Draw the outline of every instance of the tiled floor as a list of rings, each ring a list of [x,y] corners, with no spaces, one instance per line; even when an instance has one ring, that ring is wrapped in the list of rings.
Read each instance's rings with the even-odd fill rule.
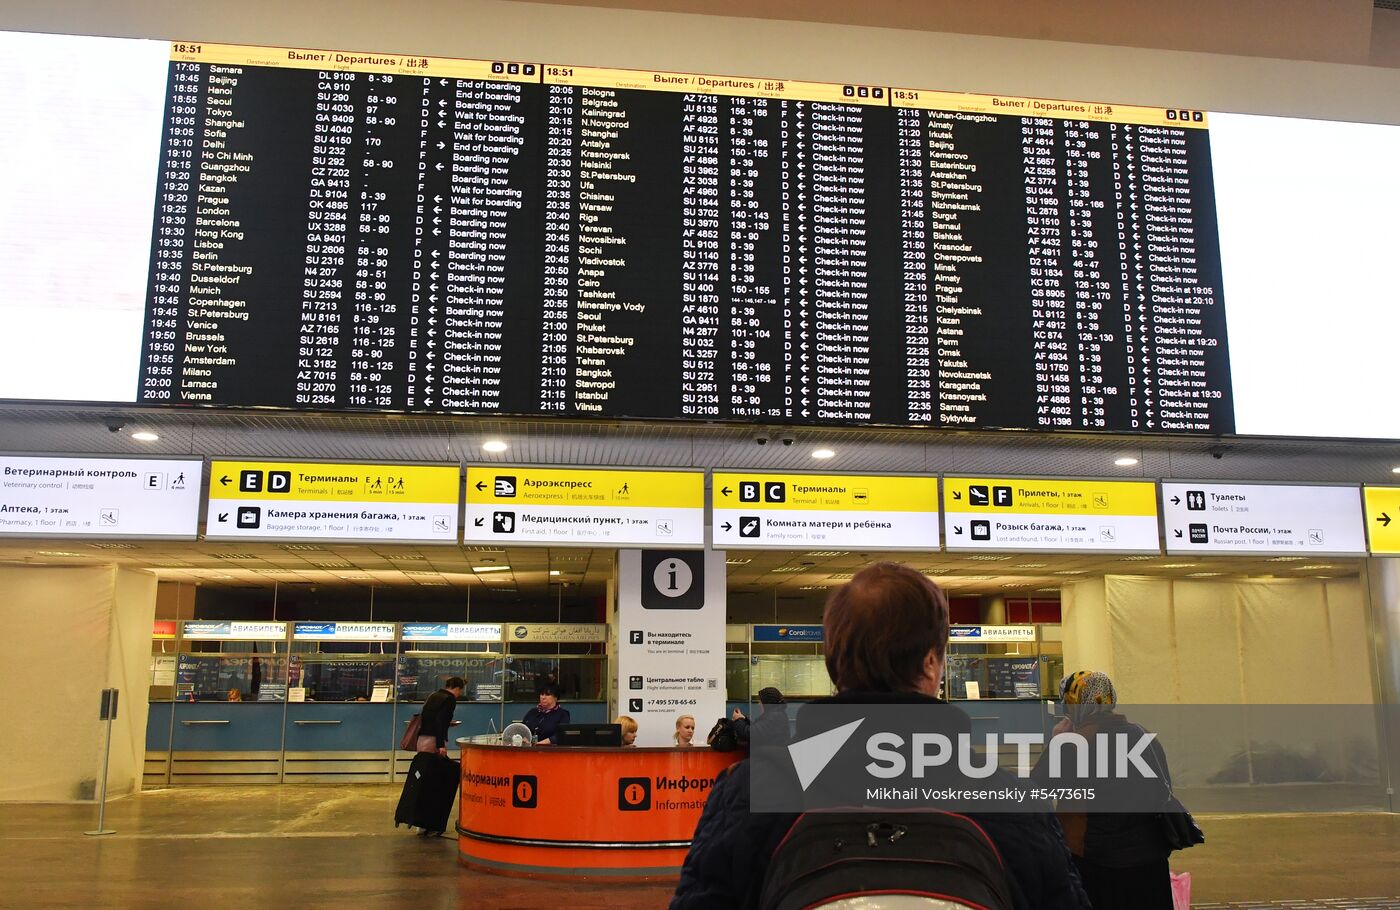
[[[454,839],[424,840],[391,825],[398,788],[383,785],[187,788],[151,792],[109,804],[108,825],[118,833],[100,839],[82,835],[94,822],[92,807],[67,805],[0,805],[0,908],[228,908],[273,907],[306,910],[361,908],[563,908],[569,910],[664,908],[672,889],[667,885],[580,885],[516,880],[467,871],[456,864]],[[1173,868],[1192,871],[1195,908],[1400,909],[1400,815],[1369,814],[1274,817],[1200,817],[1209,843],[1175,856]]]

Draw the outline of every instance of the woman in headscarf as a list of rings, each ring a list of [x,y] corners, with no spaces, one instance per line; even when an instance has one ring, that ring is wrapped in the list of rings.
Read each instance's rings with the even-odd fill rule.
[[[1168,857],[1171,853],[1156,812],[1112,813],[1101,812],[1081,813],[1065,811],[1059,813],[1064,835],[1094,910],[1173,910]],[[1116,711],[1117,692],[1110,678],[1102,672],[1081,670],[1064,678],[1059,687],[1067,715],[1055,726],[1052,735],[1074,732],[1094,744],[1096,734],[1127,734],[1135,739],[1145,731]],[[1166,760],[1158,742],[1150,745],[1149,765],[1166,775]],[[1045,772],[1045,757],[1036,771]]]

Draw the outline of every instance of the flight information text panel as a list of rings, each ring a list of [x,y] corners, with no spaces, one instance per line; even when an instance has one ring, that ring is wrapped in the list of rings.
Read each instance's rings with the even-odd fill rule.
[[[859,424],[1228,433],[1233,426],[1207,124],[1201,113],[934,93],[905,89],[318,51],[175,44],[170,69],[138,401],[154,404]]]

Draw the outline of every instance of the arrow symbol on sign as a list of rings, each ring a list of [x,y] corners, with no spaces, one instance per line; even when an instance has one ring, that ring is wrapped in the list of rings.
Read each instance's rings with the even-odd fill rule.
[[[955,491],[953,495],[954,501],[961,501],[962,497],[961,491]]]
[[[1183,537],[1182,531],[1179,529],[1174,529],[1174,537],[1178,539]]]
[[[474,521],[474,527],[482,527],[484,524],[484,517],[477,517]]]
[[[479,481],[475,484],[475,488],[479,491],[481,491],[485,489],[484,481]]]
[[[1179,496],[1173,496],[1171,502],[1175,505],[1179,505],[1181,500]]]
[[[732,529],[732,524],[729,522],[725,522],[721,527],[727,532]]]
[[[731,489],[727,486],[721,489],[721,494],[727,497],[731,494]]]
[[[225,523],[228,519],[228,513],[224,512],[219,514],[216,520],[221,523]]]
[[[955,535],[963,535],[963,528],[960,526],[954,526],[954,531]]]
[[[231,481],[231,480],[227,475],[223,475],[220,480],[221,485],[227,486]]]
[[[1382,512],[1376,519],[1379,523],[1380,521],[1384,527],[1387,527],[1391,521],[1391,517],[1386,513]]]

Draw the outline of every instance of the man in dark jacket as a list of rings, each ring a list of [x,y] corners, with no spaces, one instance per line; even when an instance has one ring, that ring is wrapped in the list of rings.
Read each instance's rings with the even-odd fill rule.
[[[813,703],[858,708],[870,704],[906,705],[913,711],[934,710],[945,724],[971,723],[962,714],[936,698],[949,631],[946,595],[926,577],[906,567],[887,563],[870,566],[830,597],[824,619],[827,667],[839,695]],[[786,763],[783,748],[767,748],[759,735],[752,757],[721,774],[712,788],[697,827],[670,907],[675,910],[721,907],[758,908],[771,857],[797,815],[752,811],[751,771],[766,773],[765,762]],[[1059,824],[1052,814],[966,813],[992,839],[1006,869],[1016,910],[1088,910],[1090,905],[1064,843]],[[798,715],[798,737],[804,740],[811,731],[804,728],[804,712]],[[828,772],[840,778],[839,768]]]
[[[436,752],[445,757],[448,734],[453,718],[457,701],[462,695],[465,688],[465,680],[459,677],[452,677],[446,681],[443,688],[429,696],[420,713],[420,726],[417,744],[417,752]]]
[[[770,686],[759,690],[760,713],[757,719],[752,721],[736,708],[733,714],[733,720],[737,739],[742,744],[748,743],[752,736],[757,736],[761,742],[769,745],[786,744],[791,738],[789,718],[786,711],[786,700],[780,689]]]

